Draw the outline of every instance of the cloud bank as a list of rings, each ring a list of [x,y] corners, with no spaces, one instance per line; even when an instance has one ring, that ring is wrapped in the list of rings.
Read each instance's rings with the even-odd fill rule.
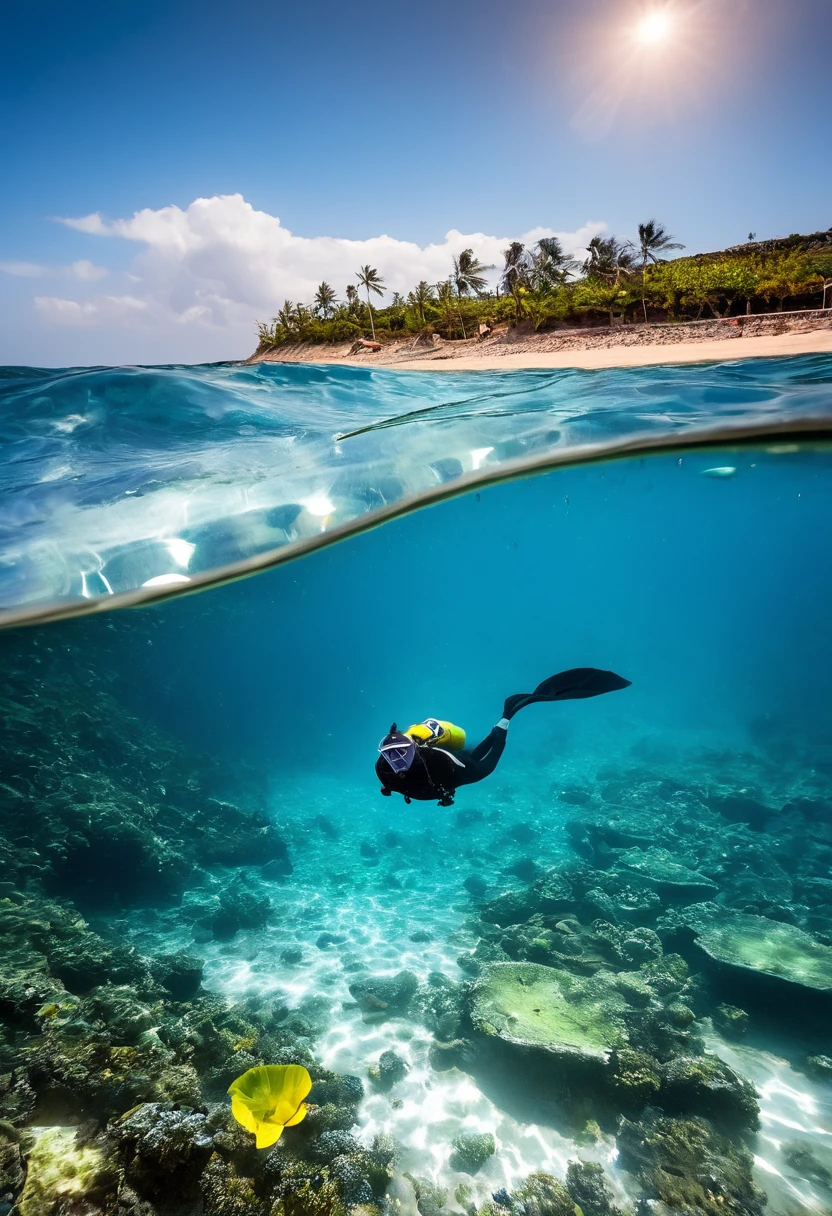
[[[41,319],[58,326],[115,328],[178,333],[184,357],[206,357],[207,349],[216,349],[218,332],[230,337],[236,354],[246,354],[254,344],[254,321],[270,319],[285,300],[310,302],[322,279],[330,283],[340,299],[359,266],[368,263],[376,267],[386,282],[389,300],[393,291],[408,292],[421,278],[434,283],[448,276],[453,255],[470,246],[484,263],[502,265],[504,248],[514,238],[530,245],[544,235],[558,235],[569,252],[583,251],[592,236],[606,229],[602,222],[589,222],[573,233],[541,227],[507,237],[450,230],[442,242],[424,246],[382,235],[363,240],[298,236],[283,226],[277,217],[255,209],[239,194],[197,199],[184,209],[175,206],[137,211],[131,218],[110,220],[98,213],[59,221],[73,230],[104,239],[121,239],[141,246],[122,280],[123,290],[98,294],[87,285],[107,273],[90,262],[75,262],[72,274],[88,286],[85,298],[42,295],[35,299]],[[225,341],[217,358],[231,354]]]

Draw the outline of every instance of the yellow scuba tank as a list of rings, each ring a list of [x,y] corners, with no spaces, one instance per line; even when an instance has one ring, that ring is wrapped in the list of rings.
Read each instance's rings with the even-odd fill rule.
[[[421,723],[410,726],[405,733],[411,737],[421,742],[434,745],[456,751],[464,749],[466,741],[466,734],[465,730],[449,722],[432,718],[428,718]]]

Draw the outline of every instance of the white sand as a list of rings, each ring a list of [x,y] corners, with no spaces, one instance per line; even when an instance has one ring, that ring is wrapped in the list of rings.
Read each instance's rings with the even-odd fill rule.
[[[589,369],[697,363],[751,358],[792,356],[816,353],[832,353],[832,328],[808,332],[673,344],[613,346],[593,349],[532,352],[509,354],[436,357],[389,362],[362,359],[360,366],[374,366],[417,371],[450,371],[582,368]],[[356,360],[343,359],[333,361],[356,366]]]

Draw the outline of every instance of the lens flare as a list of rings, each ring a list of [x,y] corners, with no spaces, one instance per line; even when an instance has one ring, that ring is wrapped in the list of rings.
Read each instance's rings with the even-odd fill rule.
[[[648,45],[654,45],[666,41],[672,29],[672,21],[667,11],[661,10],[656,10],[646,14],[641,20],[636,29],[636,37],[639,42]]]

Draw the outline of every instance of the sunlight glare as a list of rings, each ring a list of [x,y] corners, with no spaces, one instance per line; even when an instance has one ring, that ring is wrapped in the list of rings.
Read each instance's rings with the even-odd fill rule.
[[[666,41],[671,30],[672,24],[669,14],[666,10],[654,10],[643,17],[636,29],[636,37],[642,44],[653,45]]]

